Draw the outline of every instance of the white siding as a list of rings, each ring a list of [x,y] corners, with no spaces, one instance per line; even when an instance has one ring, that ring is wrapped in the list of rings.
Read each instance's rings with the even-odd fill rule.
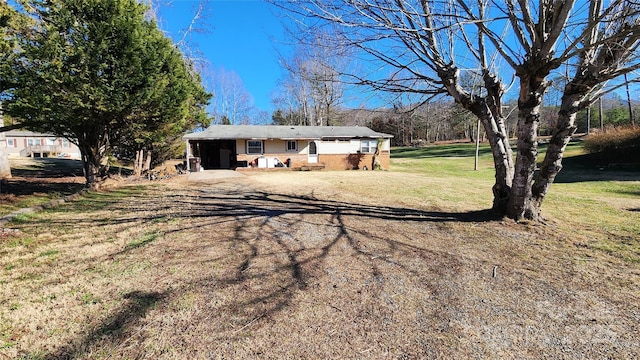
[[[237,139],[236,142],[236,150],[237,154],[246,154],[246,141]]]
[[[348,141],[324,141],[316,140],[318,147],[318,153],[321,154],[333,155],[340,154],[354,154],[361,150],[361,141],[358,139],[352,139]],[[264,154],[283,154],[287,153],[296,154],[308,154],[309,140],[297,140],[298,150],[297,152],[287,151],[287,140],[264,140],[263,142]],[[247,140],[236,140],[236,148],[238,154],[246,154],[247,145],[246,144]],[[377,139],[383,141],[382,150],[390,150],[390,139]]]
[[[281,154],[286,152],[286,142],[283,140],[271,140],[267,141],[264,141],[265,153],[268,154]]]
[[[319,154],[325,154],[329,155],[340,154],[349,154],[356,153],[360,148],[360,140],[351,140],[349,141],[318,141],[318,150]]]

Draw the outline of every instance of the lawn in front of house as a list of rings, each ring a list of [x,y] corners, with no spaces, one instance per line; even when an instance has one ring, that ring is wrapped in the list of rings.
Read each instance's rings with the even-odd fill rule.
[[[486,151],[481,158],[482,170],[475,172],[465,144],[430,156],[431,149],[411,149],[411,156],[393,154],[391,171],[262,172],[230,181],[190,184],[182,178],[122,187],[113,192],[93,193],[62,206],[19,218],[9,225],[21,233],[2,238],[0,245],[0,354],[15,358],[280,358],[522,358],[582,356],[589,358],[638,358],[637,305],[640,301],[640,200],[637,193],[640,183],[611,173],[611,180],[565,181],[554,185],[543,207],[549,224],[534,226],[490,217],[492,173]]]

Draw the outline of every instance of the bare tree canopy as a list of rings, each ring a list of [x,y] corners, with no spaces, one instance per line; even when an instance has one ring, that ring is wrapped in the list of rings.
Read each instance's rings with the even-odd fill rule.
[[[380,91],[419,94],[426,100],[442,94],[450,96],[481,120],[491,145],[496,173],[493,208],[514,219],[540,220],[540,205],[561,166],[564,149],[574,132],[576,113],[607,91],[611,91],[623,83],[622,76],[628,73],[631,81],[635,81],[634,71],[640,66],[637,50],[640,31],[638,12],[639,4],[630,0],[596,1],[508,0],[503,2],[450,0],[432,1],[363,0],[333,1],[299,0],[286,2],[273,1],[274,5],[286,9],[295,19],[300,40],[305,41],[307,35],[330,27],[335,34],[334,41],[357,49],[357,60],[368,66],[350,73],[348,81]],[[540,171],[534,179],[538,153],[537,139],[543,96],[551,84],[549,79],[562,73],[566,81],[562,94],[561,106],[548,149]],[[506,83],[511,83],[515,78],[519,86],[516,158],[514,162],[504,122],[503,103]],[[480,74],[482,81],[480,90],[460,80],[465,71]],[[337,43],[326,41],[323,46],[334,47]]]
[[[214,122],[222,124],[246,124],[250,123],[255,111],[254,102],[251,94],[247,91],[241,78],[234,70],[227,70],[221,67],[214,69],[210,66],[205,66],[203,72],[207,86],[213,93],[213,98],[209,109],[213,116]]]
[[[336,43],[333,32],[321,31],[312,34],[303,42],[299,44],[293,54],[287,57],[282,57],[280,61],[286,72],[280,83],[279,91],[273,95],[273,103],[284,109],[285,114],[277,121],[300,125],[335,125],[336,110],[344,102],[344,91],[345,85],[341,78],[345,72],[349,60],[347,48]],[[334,43],[333,47],[323,46],[327,42]]]

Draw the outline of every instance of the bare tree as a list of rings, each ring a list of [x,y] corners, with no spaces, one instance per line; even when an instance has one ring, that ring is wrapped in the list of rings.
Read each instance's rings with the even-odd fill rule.
[[[295,55],[290,59],[283,59],[281,62],[287,71],[286,75],[280,82],[280,89],[276,96],[277,100],[274,99],[274,103],[277,101],[281,104],[286,104],[287,108],[289,114],[297,114],[290,117],[295,125],[315,125],[316,121],[316,114],[313,101],[311,85],[309,81],[308,68],[306,64],[306,60],[299,55]]]
[[[470,8],[465,1],[458,0],[466,15],[491,42],[514,71],[519,80],[517,143],[517,154],[513,183],[506,213],[514,219],[540,219],[540,209],[542,202],[560,169],[564,150],[576,129],[575,122],[576,114],[605,92],[610,91],[617,86],[607,88],[608,81],[622,77],[639,66],[637,55],[640,33],[638,18],[638,2],[624,0],[580,2],[575,0],[561,1],[525,1],[507,0],[504,5],[493,3],[495,7],[492,12],[506,15],[516,44],[509,43],[503,32],[497,32],[491,25],[494,20],[484,17],[481,3],[476,9]],[[564,88],[558,118],[553,129],[545,159],[534,182],[538,151],[537,142],[543,96],[551,84],[547,79],[563,65],[568,82]],[[572,75],[566,70],[571,65],[575,71]]]
[[[210,109],[214,116],[215,121],[219,123],[237,124],[250,124],[253,113],[255,109],[252,96],[246,89],[239,75],[234,71],[225,70],[223,67],[216,70],[205,70],[205,78],[209,89],[213,92],[214,96],[210,106]]]
[[[481,120],[491,146],[496,174],[493,208],[514,219],[540,220],[540,204],[560,169],[564,149],[574,131],[575,114],[604,92],[608,81],[629,73],[639,66],[636,58],[637,38],[640,34],[637,22],[637,3],[627,0],[613,0],[606,7],[604,0],[590,2],[542,0],[508,0],[501,2],[482,0],[402,1],[386,0],[310,1],[274,2],[304,20],[297,21],[308,30],[328,26],[340,28],[339,39],[360,50],[361,58],[371,60],[370,72],[351,73],[351,81],[378,90],[390,92],[409,92],[423,95],[426,99],[446,93]],[[547,79],[564,64],[573,68],[574,74],[564,89],[559,115],[543,166],[534,185],[534,180],[538,151],[537,140],[543,97],[550,83]],[[517,153],[514,162],[506,130],[502,102],[505,81],[517,76],[519,88],[518,98]],[[483,91],[478,92],[461,82],[461,74],[468,69],[481,75]],[[497,70],[505,66],[512,71]]]
[[[501,81],[491,70],[493,65],[486,54],[483,37],[472,22],[461,21],[460,9],[449,1],[433,2],[421,1],[359,0],[326,2],[311,0],[312,1],[284,2],[273,1],[275,5],[286,8],[293,15],[299,15],[304,19],[314,19],[309,21],[301,20],[295,23],[307,26],[297,32],[317,31],[317,27],[328,26],[335,30],[337,41],[359,50],[361,61],[369,61],[370,66],[349,74],[348,82],[367,86],[375,90],[397,93],[412,93],[424,96],[425,100],[447,93],[481,120],[491,144],[496,172],[496,182],[493,187],[495,209],[504,212],[509,198],[514,168],[511,151],[503,120],[501,104],[503,89]],[[459,80],[461,71],[458,62],[481,73],[485,94],[478,94],[462,86]],[[327,38],[324,45],[332,48],[336,45]],[[467,49],[460,59],[457,51],[462,48]],[[471,41],[474,32],[476,41]],[[456,44],[461,40],[465,45]]]
[[[592,0],[578,36],[574,37],[573,44],[556,57],[562,60],[577,59],[574,71],[565,87],[557,122],[538,176],[532,186],[531,200],[526,204],[525,212],[532,212],[534,217],[540,214],[540,206],[556,176],[562,168],[562,158],[565,149],[576,129],[575,122],[577,113],[589,106],[605,93],[612,91],[626,84],[628,80],[623,76],[630,75],[640,67],[638,48],[640,44],[640,4],[634,1],[611,1],[607,7],[604,0]],[[610,81],[624,79],[611,86],[607,86]]]
[[[280,106],[284,105],[288,107],[288,112],[301,114],[303,120],[301,125],[332,125],[336,108],[343,102],[344,84],[340,77],[349,60],[344,46],[336,46],[329,47],[322,45],[328,41],[336,45],[334,34],[324,31],[314,32],[311,36],[304,38],[304,42],[300,43],[293,55],[287,58],[283,57],[281,63],[287,71],[285,76],[280,83],[280,91],[274,96],[274,103]]]

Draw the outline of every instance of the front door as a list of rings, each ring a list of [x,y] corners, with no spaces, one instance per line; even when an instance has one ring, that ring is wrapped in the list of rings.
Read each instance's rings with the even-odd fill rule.
[[[317,145],[315,141],[311,141],[310,143],[309,141],[308,154],[308,163],[317,163],[318,161],[318,152]]]

